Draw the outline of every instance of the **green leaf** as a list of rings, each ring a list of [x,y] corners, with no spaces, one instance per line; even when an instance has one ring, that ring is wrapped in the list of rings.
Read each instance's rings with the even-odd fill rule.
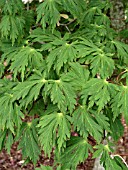
[[[123,158],[121,160],[120,156],[116,155],[114,157],[114,161],[116,161],[116,162],[122,169],[123,170],[127,170],[128,166],[127,168],[126,166],[123,162],[122,160]]]
[[[112,152],[112,149],[111,148],[108,144],[106,145],[101,144],[94,147],[94,148],[98,149],[94,152],[93,157],[94,158],[95,158],[101,155],[101,160],[100,158],[101,162],[101,165],[103,162],[103,165],[105,169],[105,170],[109,170],[116,169],[122,170],[123,169],[119,166],[118,165],[115,160],[111,158],[109,154],[109,152]]]
[[[48,66],[48,70],[50,70],[52,66],[54,66],[54,70],[56,70],[59,75],[59,73],[60,71],[63,66],[70,62],[72,62],[76,60],[77,56],[77,49],[76,42],[74,42],[70,44],[67,42],[63,42],[63,44],[62,45],[55,48],[56,49],[51,50],[48,56],[46,61],[47,61]]]
[[[70,68],[69,72],[65,73],[67,74],[62,75],[64,80],[65,81],[71,84],[71,86],[73,86],[75,90],[82,90],[86,83],[89,77],[89,72],[85,66],[82,66],[78,63],[70,63],[71,68]]]
[[[42,147],[46,155],[47,153],[50,158],[50,153],[52,150],[53,146],[55,146],[55,142],[57,138],[58,147],[59,151],[63,146],[65,142],[70,136],[70,126],[71,118],[69,116],[62,113],[58,113],[54,112],[52,114],[46,115],[41,118],[39,123],[37,127],[39,127],[39,139]],[[57,132],[58,130],[58,134]]]
[[[23,33],[23,29],[25,25],[25,21],[23,17],[22,16],[18,16],[4,15],[2,18],[0,25],[0,30],[3,38],[7,38],[9,37],[12,41],[13,46],[15,44],[13,43],[17,40],[15,39],[22,38],[20,37]]]
[[[15,125],[18,129],[20,126],[22,122],[21,119],[22,118],[25,116],[20,112],[20,107],[15,105],[15,104],[12,103],[12,99],[13,95],[8,93],[7,93],[1,97],[0,100],[0,129],[10,129],[13,134],[14,134],[14,127]]]
[[[23,82],[26,72],[27,74],[27,70],[29,67],[29,71],[31,69],[36,69],[40,67],[42,62],[43,62],[42,55],[42,54],[35,49],[30,47],[20,47],[22,48],[20,48],[16,49],[18,48],[13,49],[15,48],[9,49],[11,50],[6,52],[8,53],[3,53],[5,54],[1,57],[5,59],[7,58],[8,63],[10,61],[11,61],[11,65],[9,69],[14,72],[14,80],[18,74],[21,73],[21,78]]]
[[[46,82],[44,78],[42,76],[36,75],[34,75],[30,78],[34,78],[31,80],[31,79],[27,81],[21,82],[16,86],[13,89],[13,101],[18,100],[20,101],[22,107],[23,106],[27,107],[28,104],[33,101],[37,99],[39,95],[41,89],[45,83]]]
[[[41,165],[41,167],[37,168],[34,169],[36,170],[52,170],[54,169],[50,166],[47,166]]]
[[[88,157],[88,155],[89,149],[92,153],[92,146],[88,143],[87,139],[84,139],[80,137],[73,137],[67,142],[67,146],[65,150],[62,154],[60,159],[62,164],[62,170],[69,169],[76,169],[76,167],[79,163],[84,162]]]
[[[120,167],[121,166],[117,164],[114,159],[111,159],[107,154],[106,159],[104,163],[105,169],[108,170],[113,169],[124,170]]]
[[[5,68],[4,64],[0,62],[0,79],[4,73],[5,69]]]
[[[83,103],[85,103],[88,97],[89,99],[89,108],[93,106],[95,103],[98,107],[98,111],[101,111],[110,100],[111,98],[111,91],[114,91],[115,89],[114,85],[110,83],[109,84],[106,80],[93,78],[94,79],[89,80],[85,85],[84,90],[83,88],[82,95]]]
[[[104,52],[104,45],[103,47],[100,43],[99,46],[99,48],[97,44],[94,44],[90,39],[90,41],[84,38],[80,38],[78,39],[83,40],[78,44],[79,56],[81,57],[79,61],[84,64],[86,64],[86,63],[91,65],[90,68],[92,71],[92,73],[93,77],[98,74],[100,74],[101,78],[106,78],[112,75],[113,71],[115,67],[114,61],[111,57],[114,55],[112,53],[108,53]]]
[[[111,135],[115,141],[118,141],[121,136],[123,136],[124,132],[124,126],[123,126],[121,121],[118,117],[113,121],[111,118],[110,121]]]
[[[74,112],[72,115],[73,117],[73,122],[74,128],[78,128],[77,129],[83,137],[87,137],[88,135],[88,133],[95,138],[98,143],[101,141],[102,137],[102,129],[101,125],[97,124],[97,123],[90,114],[87,109],[86,106],[79,106]]]
[[[75,107],[76,102],[75,98],[76,100],[76,95],[74,90],[70,84],[63,79],[63,75],[60,80],[55,80],[54,83],[50,84],[50,88],[49,86],[50,91],[50,95],[51,101],[54,103],[52,104],[57,104],[58,108],[63,112],[65,112],[67,109],[68,108],[71,113]]]
[[[10,131],[8,131],[8,133],[5,145],[5,149],[6,149],[8,154],[10,154],[11,147],[14,141],[13,138],[12,132]]]
[[[60,18],[60,14],[58,9],[60,4],[62,4],[56,0],[46,0],[38,6],[36,10],[37,10],[37,21],[35,22],[39,22],[40,21],[43,28],[43,29],[47,29],[46,28],[47,23],[52,29],[53,30],[55,29],[56,25]]]
[[[109,132],[111,132],[111,127],[110,126],[108,117],[107,117],[101,112],[102,113],[97,113],[95,109],[93,113],[96,120],[99,125],[105,130]]]
[[[128,54],[128,45],[124,43],[123,43],[115,40],[111,42],[115,45],[117,52],[118,57],[125,63],[127,63],[128,61],[128,56],[127,58]]]
[[[18,146],[18,149],[22,149],[22,152],[23,158],[28,158],[33,161],[34,165],[35,165],[38,159],[39,159],[40,151],[38,144],[38,138],[37,133],[35,128],[36,124],[32,122],[29,122],[29,124],[28,122],[24,128],[23,134],[22,134],[20,142]]]
[[[73,17],[78,19],[78,20],[82,19],[79,17],[82,16],[83,13],[86,8],[86,2],[84,0],[78,1],[80,0],[71,0],[73,1],[69,0],[61,0],[62,2],[63,7],[69,12],[73,15]]]
[[[4,146],[5,138],[6,140],[7,130],[2,131],[1,129],[0,132],[0,152]]]
[[[111,104],[112,110],[114,113],[114,119],[120,114],[118,113],[123,113],[124,116],[127,124],[128,124],[128,87],[126,86],[121,86],[119,89],[118,93],[115,95],[112,101],[112,106]]]
[[[91,62],[91,67],[90,67],[92,70],[93,78],[98,72],[102,78],[106,78],[112,75],[113,71],[115,67],[114,65],[114,61],[111,57],[110,59],[111,54],[106,54],[102,53],[100,54],[99,54],[96,56],[92,58],[90,62]]]
[[[62,147],[65,143],[64,143],[69,137],[70,139],[70,134],[71,124],[70,124],[72,121],[70,116],[62,114],[61,112],[59,115],[58,123],[59,122],[58,134],[57,137],[58,137],[57,142],[59,151],[60,151]]]

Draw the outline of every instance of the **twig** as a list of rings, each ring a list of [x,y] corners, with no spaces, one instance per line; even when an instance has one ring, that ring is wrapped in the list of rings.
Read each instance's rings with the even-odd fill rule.
[[[117,155],[111,155],[111,157],[112,159],[117,156],[118,157],[121,159],[126,166],[127,168],[128,166],[128,165],[124,159],[119,155],[115,154]]]
[[[29,11],[29,1],[27,4],[27,11]]]
[[[118,81],[120,76],[126,72],[128,71],[126,70],[122,72],[117,76],[116,80]]]

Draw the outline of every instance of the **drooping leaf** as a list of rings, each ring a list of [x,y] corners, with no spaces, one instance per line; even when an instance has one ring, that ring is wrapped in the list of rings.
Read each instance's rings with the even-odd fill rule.
[[[118,118],[117,118],[114,120],[110,119],[110,123],[111,133],[110,134],[115,141],[118,141],[121,136],[123,136],[124,130],[124,128],[120,119]]]
[[[61,4],[62,3],[56,0],[45,0],[44,2],[40,4],[37,8],[37,22],[39,22],[40,21],[42,25],[43,29],[47,29],[46,28],[47,23],[52,29],[53,31],[54,29],[56,26],[56,25],[60,18],[60,14],[58,9],[59,7],[57,6]]]
[[[18,16],[4,15],[0,24],[0,30],[3,38],[8,38],[8,37],[12,40],[12,44],[15,44],[13,43],[17,40],[15,39],[21,38],[20,36],[22,35],[24,30],[23,29],[25,25],[25,21],[23,17],[22,16]]]
[[[115,169],[123,170],[116,162],[115,160],[110,157],[109,152],[113,152],[112,151],[111,147],[107,144],[105,145],[101,144],[94,147],[94,148],[98,149],[94,152],[93,157],[94,158],[95,158],[101,155],[100,161],[101,165],[103,162],[103,166],[104,166],[106,170]]]
[[[20,142],[18,146],[18,149],[22,149],[22,154],[25,159],[28,158],[33,161],[33,162],[35,165],[38,159],[39,159],[40,151],[38,143],[38,138],[37,133],[35,127],[36,127],[36,123],[35,123],[36,121],[32,122],[30,122],[25,125],[27,126],[24,126],[23,134],[22,134]]]
[[[105,116],[104,113],[100,112],[101,113],[97,113],[95,109],[95,111],[93,113],[96,120],[101,127],[105,130],[109,132],[111,132],[111,127],[110,126],[108,117]]]
[[[85,139],[80,137],[73,137],[67,142],[67,146],[64,153],[62,153],[60,160],[61,160],[62,166],[62,170],[69,169],[76,169],[77,164],[78,164],[85,161],[87,159],[89,150],[92,152],[92,147],[88,142],[86,138]],[[70,160],[69,158],[70,156]]]
[[[10,154],[11,147],[14,141],[13,136],[11,131],[8,131],[8,133],[5,145],[5,149],[6,149],[8,154]]]
[[[12,99],[13,95],[8,93],[7,94],[1,97],[0,100],[0,129],[3,129],[3,131],[6,127],[6,129],[10,129],[10,130],[14,135],[14,126],[16,126],[18,128],[22,122],[21,119],[22,118],[25,116],[20,112],[20,107],[15,104],[12,103]]]
[[[121,86],[119,89],[118,93],[115,95],[112,101],[112,105],[111,106],[114,113],[114,119],[121,113],[123,113],[124,116],[127,124],[128,124],[128,87],[126,86]]]
[[[62,2],[62,4],[66,10],[72,14],[75,19],[76,17],[79,21],[81,19],[80,16],[81,14],[81,17],[83,13],[86,8],[86,2],[84,0],[78,1],[80,0],[71,0],[73,1],[67,0],[61,0]]]
[[[0,132],[0,151],[1,151],[4,145],[5,140],[6,138],[7,130],[2,131],[1,129]]]
[[[128,54],[128,45],[118,41],[115,40],[111,42],[115,45],[117,52],[118,57],[125,63],[127,63],[128,61],[128,56],[127,58]]]

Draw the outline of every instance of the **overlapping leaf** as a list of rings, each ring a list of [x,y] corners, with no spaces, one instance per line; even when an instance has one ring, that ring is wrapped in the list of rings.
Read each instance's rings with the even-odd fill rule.
[[[109,118],[105,116],[101,111],[101,113],[97,113],[95,109],[93,112],[95,118],[97,122],[102,128],[108,132],[111,132],[111,128],[109,122]]]
[[[110,57],[112,57],[112,54],[108,53],[105,53],[103,50],[104,47],[103,46],[99,44],[100,46],[95,45],[93,42],[88,40],[84,38],[79,38],[82,40],[79,44],[78,46],[79,56],[81,57],[79,61],[86,64],[86,63],[91,65],[90,68],[91,68],[93,77],[95,77],[95,75],[100,74],[100,75],[102,78],[106,78],[112,75],[113,71],[115,67],[114,60]]]

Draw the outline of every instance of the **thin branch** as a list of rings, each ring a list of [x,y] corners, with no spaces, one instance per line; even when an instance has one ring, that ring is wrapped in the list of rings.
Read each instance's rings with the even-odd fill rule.
[[[29,1],[27,4],[27,11],[29,11]]]
[[[126,162],[120,155],[116,154],[117,155],[111,155],[111,157],[112,159],[117,156],[118,157],[121,159],[126,166],[127,168],[128,166],[128,164]]]
[[[126,70],[125,70],[119,74],[116,79],[118,81],[120,76],[128,71]]]

